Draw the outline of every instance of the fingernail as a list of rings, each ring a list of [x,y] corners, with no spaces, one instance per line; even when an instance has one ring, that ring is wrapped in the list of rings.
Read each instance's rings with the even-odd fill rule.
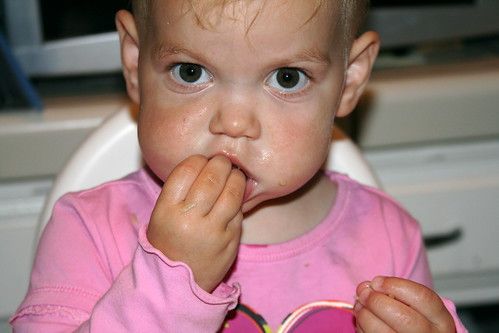
[[[363,290],[363,288],[369,288],[370,286],[370,282],[368,281],[366,281],[362,283],[361,282],[360,286]]]
[[[372,288],[370,287],[370,283],[369,281],[365,281],[365,282],[360,283],[357,288],[356,292],[357,294],[358,295],[363,291],[363,290],[367,288]],[[356,296],[357,301],[359,296]]]
[[[358,297],[358,301],[363,305],[365,305],[368,297],[371,292],[371,288],[369,287],[365,288],[364,288],[360,293]]]

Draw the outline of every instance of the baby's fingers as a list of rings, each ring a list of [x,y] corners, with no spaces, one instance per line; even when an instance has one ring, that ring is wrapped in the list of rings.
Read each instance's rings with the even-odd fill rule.
[[[439,332],[453,332],[455,329],[453,320],[440,297],[434,291],[427,287],[414,281],[393,277],[380,277],[375,278],[371,283],[371,287],[377,291],[391,296],[415,310],[436,327],[437,327]]]
[[[433,332],[431,323],[415,310],[395,299],[383,293],[373,290],[370,286],[360,287],[358,298],[358,302],[354,308],[357,326],[365,333],[374,332],[399,332],[410,333]]]
[[[193,183],[184,201],[183,205],[185,211],[189,211],[193,209],[202,216],[208,215],[225,187],[232,168],[232,164],[228,158],[221,155],[217,155],[209,160],[196,179]]]
[[[454,332],[455,330],[453,319],[445,307],[439,296],[430,289],[422,285],[412,281],[393,277],[377,277],[370,283],[360,285],[358,289],[359,302],[363,305],[361,310],[356,313],[357,318],[361,327],[366,324],[365,318],[368,317],[365,312],[370,312],[377,318],[385,323],[396,332]]]
[[[158,201],[165,201],[170,204],[177,204],[183,201],[186,197],[192,185],[208,162],[206,157],[199,155],[195,155],[187,158],[178,164],[174,169],[166,180]]]
[[[388,333],[391,332],[396,332],[382,320],[379,318],[367,308],[363,307],[360,303],[356,303],[354,310],[356,314],[356,332],[359,333],[382,332]]]
[[[246,177],[239,169],[232,169],[224,188],[213,208],[209,215],[215,220],[219,221],[224,224],[220,227],[227,228],[230,222],[239,214],[242,220],[242,215],[241,208],[245,190],[246,182]]]

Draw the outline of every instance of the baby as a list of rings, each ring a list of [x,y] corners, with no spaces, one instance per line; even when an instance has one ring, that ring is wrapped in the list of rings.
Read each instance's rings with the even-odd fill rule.
[[[366,85],[379,48],[379,37],[374,31],[356,35],[366,14],[367,0],[135,0],[132,13],[120,10],[116,17],[128,95],[140,108],[138,120],[139,142],[147,167],[122,179],[85,191],[66,195],[56,204],[52,217],[40,241],[27,296],[10,322],[16,331],[177,332],[465,332],[450,301],[441,299],[431,288],[431,279],[418,225],[399,205],[379,191],[359,184],[345,176],[321,170],[329,150],[334,118],[347,115],[353,110]]]

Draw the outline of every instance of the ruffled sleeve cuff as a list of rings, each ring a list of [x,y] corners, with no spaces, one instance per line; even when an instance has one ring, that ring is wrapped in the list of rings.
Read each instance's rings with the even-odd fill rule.
[[[140,227],[139,234],[139,244],[143,251],[151,256],[150,260],[154,261],[158,261],[155,265],[163,266],[160,270],[170,271],[165,275],[166,281],[168,284],[168,279],[173,278],[171,282],[177,285],[186,282],[189,287],[189,291],[199,301],[207,305],[226,305],[228,310],[234,309],[237,305],[238,299],[240,295],[240,286],[237,284],[229,285],[223,282],[210,294],[203,289],[195,282],[193,272],[187,264],[179,261],[172,261],[161,252],[150,244],[147,238],[146,233],[147,225]],[[175,272],[172,277],[172,273]]]

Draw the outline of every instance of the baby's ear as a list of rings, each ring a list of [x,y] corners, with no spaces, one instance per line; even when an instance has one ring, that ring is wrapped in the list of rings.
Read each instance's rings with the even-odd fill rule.
[[[138,79],[139,42],[137,29],[133,15],[129,12],[125,10],[121,10],[116,14],[115,21],[119,36],[120,44],[122,66],[128,94],[132,101],[139,105],[140,97]]]
[[[379,35],[374,32],[370,31],[363,34],[354,41],[350,52],[348,66],[346,72],[345,82],[340,104],[338,109],[336,115],[340,117],[348,115],[356,106],[368,83],[372,68],[378,53],[380,45]]]

